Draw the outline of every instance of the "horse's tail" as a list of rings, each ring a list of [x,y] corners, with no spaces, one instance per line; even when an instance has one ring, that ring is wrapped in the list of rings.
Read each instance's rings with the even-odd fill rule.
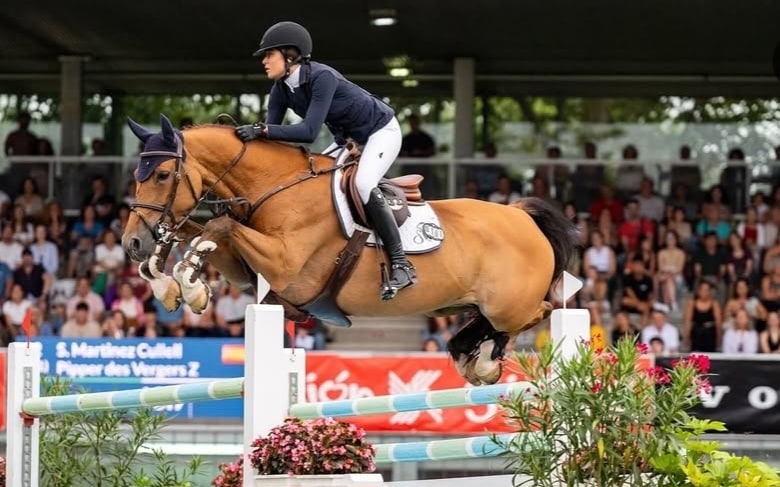
[[[512,204],[529,214],[553,247],[555,260],[553,277],[551,284],[559,278],[568,265],[577,250],[579,238],[575,224],[565,217],[562,211],[546,201],[535,197],[526,197]]]

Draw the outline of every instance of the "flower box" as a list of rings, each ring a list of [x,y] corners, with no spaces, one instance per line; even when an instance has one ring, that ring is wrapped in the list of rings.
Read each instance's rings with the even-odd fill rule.
[[[324,475],[258,475],[254,477],[254,483],[255,487],[360,487],[371,487],[383,485],[383,478],[381,474],[368,473],[370,474],[346,474]]]

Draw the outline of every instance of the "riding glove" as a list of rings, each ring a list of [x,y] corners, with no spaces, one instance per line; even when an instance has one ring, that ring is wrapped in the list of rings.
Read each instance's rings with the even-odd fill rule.
[[[244,142],[246,142],[260,138],[266,137],[265,128],[266,130],[266,124],[261,122],[257,122],[250,125],[244,125],[236,127],[235,130],[236,135]]]

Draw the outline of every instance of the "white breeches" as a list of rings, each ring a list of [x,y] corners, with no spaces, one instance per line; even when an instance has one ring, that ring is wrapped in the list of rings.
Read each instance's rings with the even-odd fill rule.
[[[402,132],[397,120],[394,116],[386,125],[371,135],[363,148],[355,179],[355,183],[363,203],[367,203],[372,189],[376,187],[380,179],[384,176],[399,154],[402,142]],[[334,143],[323,152],[327,153],[336,148]]]

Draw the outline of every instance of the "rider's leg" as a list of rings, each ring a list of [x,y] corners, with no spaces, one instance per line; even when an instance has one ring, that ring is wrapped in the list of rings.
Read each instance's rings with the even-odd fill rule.
[[[400,150],[402,139],[401,130],[397,121],[394,117],[388,124],[373,134],[364,146],[356,175],[356,185],[370,221],[381,239],[391,261],[391,272],[387,292],[383,294],[383,299],[392,299],[399,290],[415,284],[417,280],[414,268],[408,260],[404,252],[396,222],[390,208],[381,192],[376,186],[395,160]]]

